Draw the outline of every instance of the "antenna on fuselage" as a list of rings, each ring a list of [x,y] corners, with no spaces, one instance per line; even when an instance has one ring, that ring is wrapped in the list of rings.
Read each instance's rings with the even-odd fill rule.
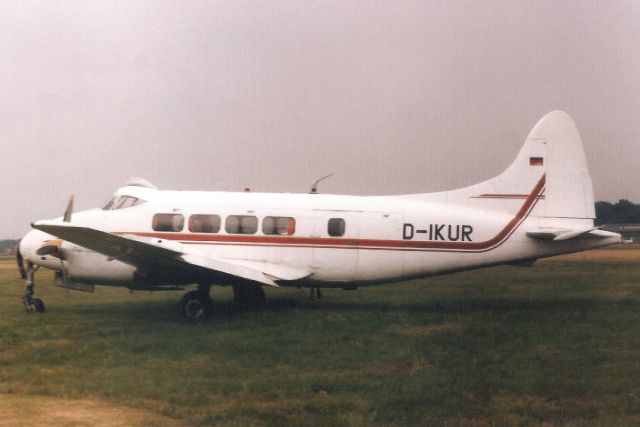
[[[310,191],[309,194],[317,194],[317,187],[319,182],[332,176],[336,173],[334,172],[320,178],[313,183]]]

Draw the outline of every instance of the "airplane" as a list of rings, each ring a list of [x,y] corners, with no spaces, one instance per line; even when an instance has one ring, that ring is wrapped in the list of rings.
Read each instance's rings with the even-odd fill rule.
[[[592,185],[582,142],[573,120],[561,110],[546,114],[533,128],[512,165],[495,178],[457,190],[433,193],[386,196],[360,196],[317,194],[317,181],[309,194],[287,194],[244,192],[164,191],[139,178],[120,189],[100,208],[74,213],[72,198],[63,217],[35,222],[19,244],[18,264],[27,287],[23,302],[28,312],[44,312],[43,300],[34,297],[34,276],[40,266],[54,271],[55,284],[71,289],[93,291],[96,285],[118,286],[137,291],[180,290],[195,284],[198,288],[183,295],[179,310],[187,319],[199,319],[211,313],[214,306],[210,293],[211,285],[233,286],[235,302],[244,307],[260,306],[265,300],[264,287],[308,287],[320,297],[320,288],[354,289],[362,286],[387,283],[506,264],[530,267],[538,259],[621,243],[621,235],[596,228]]]

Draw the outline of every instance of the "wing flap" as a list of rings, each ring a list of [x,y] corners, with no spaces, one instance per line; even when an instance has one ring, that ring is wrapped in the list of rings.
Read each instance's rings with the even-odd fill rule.
[[[238,265],[261,271],[267,275],[276,279],[290,281],[304,279],[312,274],[308,271],[296,268],[286,265],[270,263],[266,262],[229,259],[224,260],[229,263]]]
[[[279,287],[273,280],[266,276],[263,272],[228,262],[223,260],[192,254],[186,254],[181,256],[181,257],[186,263],[233,276],[261,283],[262,284],[274,287]]]

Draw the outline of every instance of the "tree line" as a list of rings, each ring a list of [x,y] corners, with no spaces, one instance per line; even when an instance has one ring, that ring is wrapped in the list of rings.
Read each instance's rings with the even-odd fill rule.
[[[10,239],[6,240],[0,240],[0,255],[14,255],[17,249],[17,246],[19,241],[14,239]]]
[[[599,201],[595,203],[596,217],[596,225],[629,223],[640,223],[640,205],[635,204],[626,199],[622,199],[615,203],[612,203],[604,201]]]

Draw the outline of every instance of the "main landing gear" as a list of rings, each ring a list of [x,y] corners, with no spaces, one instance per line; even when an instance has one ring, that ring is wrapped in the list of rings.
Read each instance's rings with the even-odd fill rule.
[[[187,293],[183,296],[180,302],[180,312],[187,320],[198,320],[203,318],[212,313],[214,308],[214,302],[210,295],[210,285],[199,284],[198,289]],[[265,304],[266,298],[263,288],[259,285],[243,283],[233,285],[234,301],[235,306],[241,310],[262,308]]]
[[[43,302],[40,298],[34,298],[33,296],[35,293],[35,274],[39,267],[35,267],[33,263],[27,261],[27,267],[25,277],[25,293],[23,296],[22,301],[26,311],[30,313],[31,312],[38,312],[40,313],[45,311],[45,306]]]
[[[197,320],[203,318],[207,315],[212,313],[214,308],[214,302],[210,295],[210,285],[206,284],[198,284],[198,290],[191,291],[185,294],[180,301],[180,310],[182,315],[189,320]]]

